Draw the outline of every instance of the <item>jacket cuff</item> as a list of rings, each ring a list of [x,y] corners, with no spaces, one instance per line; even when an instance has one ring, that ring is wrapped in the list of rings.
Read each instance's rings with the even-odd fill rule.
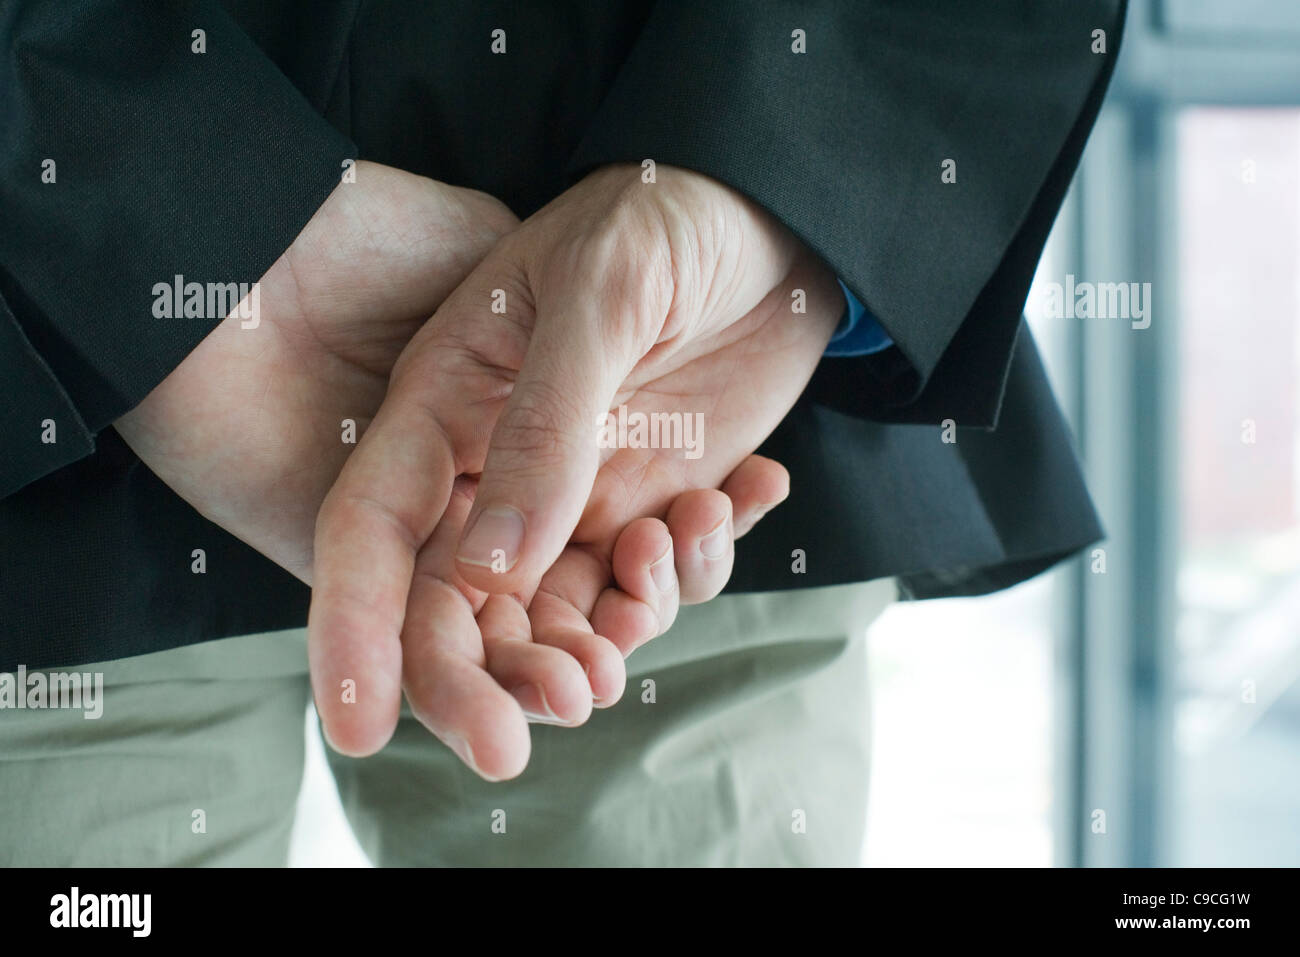
[[[250,284],[257,282],[292,242],[339,182],[344,160],[356,156],[354,146],[318,112],[214,0],[169,3],[68,1],[47,6],[19,2],[0,6],[0,113],[9,121],[0,150],[0,206],[7,224],[0,232],[0,289],[28,347],[0,361],[29,365],[39,355],[46,392],[51,378],[87,435],[93,435],[139,403],[225,316],[165,317],[155,309],[159,283]],[[26,479],[40,477],[34,461]],[[82,454],[93,447],[83,435]]]
[[[570,163],[574,175],[606,163],[654,161],[698,170],[747,195],[777,217],[836,273],[879,321],[897,348],[877,356],[833,361],[853,368],[822,394],[834,409],[886,421],[906,421],[940,408],[964,425],[994,425],[1032,268],[1042,250],[1037,220],[1053,218],[1114,64],[1125,7],[1122,0],[1082,0],[1068,5],[934,2],[755,6],[735,0],[704,5],[681,0],[664,0],[656,5]],[[1108,53],[1092,53],[1092,30],[1107,31]],[[807,34],[804,53],[791,48],[795,27]]]
[[[31,481],[91,454],[94,450],[93,438],[71,400],[42,358],[27,339],[4,298],[0,296],[0,378],[5,384],[7,411],[0,419],[0,447],[5,451],[0,457],[0,499],[20,489]]]

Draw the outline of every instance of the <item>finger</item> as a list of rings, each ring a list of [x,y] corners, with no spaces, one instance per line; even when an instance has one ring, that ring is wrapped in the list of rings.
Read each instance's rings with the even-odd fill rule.
[[[387,742],[395,728],[401,700],[402,655],[400,638],[417,551],[433,530],[449,499],[455,474],[451,450],[420,405],[399,392],[391,395],[351,456],[322,505],[316,524],[313,594],[308,623],[310,671],[324,736],[337,751],[357,757],[375,753]]]
[[[592,627],[616,646],[624,658],[641,645],[667,630],[675,619],[680,602],[678,579],[674,559],[674,544],[667,525],[657,519],[642,519],[631,523],[619,536],[612,557],[612,565],[616,586],[604,589],[596,602],[591,617]]]
[[[603,637],[594,633],[585,619],[581,619],[573,608],[558,606],[554,608],[543,608],[534,621],[534,641],[563,651],[581,663],[588,680],[593,706],[604,709],[618,702],[624,691],[626,680],[626,670],[622,655],[614,645]],[[550,605],[550,598],[543,600],[544,605]]]
[[[450,555],[473,497],[472,482],[458,478],[441,521],[419,553],[414,566],[402,634],[403,684],[413,715],[440,740],[453,749],[472,770],[491,781],[515,777],[526,765],[530,748],[528,727],[520,703],[489,672],[485,645],[476,616],[482,596],[457,581]]]
[[[729,579],[734,561],[734,544],[731,500],[719,490],[699,490],[679,496],[669,508],[666,521],[673,538],[676,567],[683,604],[698,604],[716,596]]]
[[[608,707],[620,698],[625,684],[626,671],[622,654],[614,644],[593,631],[590,621],[591,611],[602,588],[613,581],[607,559],[588,549],[574,546],[567,549],[544,578],[528,609],[534,643],[561,649],[573,657],[582,667],[587,678],[592,698],[597,707]]]
[[[786,499],[789,495],[790,479],[788,471],[779,463],[763,456],[751,455],[728,476],[721,489],[732,501],[734,539],[739,539],[754,527],[762,517]]]
[[[788,473],[778,462],[752,454],[725,480],[723,493],[695,490],[681,494],[674,503],[683,503],[672,514],[677,525],[672,529],[658,522],[658,531],[644,522],[633,522],[619,536],[611,562],[616,586],[605,589],[595,604],[591,618],[593,628],[616,645],[625,657],[645,642],[667,631],[673,625],[682,593],[701,601],[718,594],[729,578],[730,567],[691,558],[699,540],[727,519],[727,506],[723,496],[730,499],[732,511],[748,530],[768,511],[788,495]],[[668,549],[682,549],[685,559],[677,568]]]
[[[599,463],[595,422],[607,410],[625,370],[617,369],[603,351],[600,323],[593,296],[577,297],[566,303],[567,314],[540,307],[523,365],[492,433],[474,508],[458,552],[459,568],[468,583],[490,592],[530,593],[566,546],[589,498]]]
[[[489,674],[516,699],[530,722],[574,726],[584,723],[591,715],[593,695],[583,667],[576,658],[561,649],[533,642],[527,611],[513,596],[493,595],[488,597],[478,617]]]
[[[752,454],[729,475],[720,491],[703,490],[685,493],[677,498],[669,508],[667,523],[672,535],[683,604],[697,604],[710,600],[722,591],[730,577],[734,564],[734,541],[757,523],[765,513],[788,496],[789,476],[785,468],[773,460]],[[742,514],[744,525],[738,531],[734,515]]]
[[[404,640],[404,686],[413,715],[441,741],[456,752],[464,763],[486,780],[505,780],[520,774],[526,765],[530,751],[528,724],[519,703],[486,671],[476,622],[470,604],[454,586],[436,579],[413,596]],[[470,635],[478,641],[478,660],[463,651]]]

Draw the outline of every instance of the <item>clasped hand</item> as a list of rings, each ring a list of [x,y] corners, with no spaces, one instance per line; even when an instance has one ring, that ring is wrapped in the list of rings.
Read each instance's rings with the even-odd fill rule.
[[[809,379],[844,307],[833,274],[792,235],[744,196],[700,174],[659,166],[657,182],[645,183],[635,165],[598,169],[522,224],[491,197],[362,161],[354,183],[342,183],[261,282],[262,321],[251,331],[228,317],[117,428],[143,461],[199,511],[312,585],[308,651],[316,704],[328,742],[357,757],[380,750],[396,727],[403,694],[414,716],[485,779],[517,776],[529,760],[529,721],[576,726],[623,694],[626,655],[670,626],[680,605],[716,596],[730,575],[734,541],[785,497],[789,479],[782,465],[752,454],[793,405]],[[692,418],[706,427],[698,449],[601,446],[598,427],[610,409]],[[344,419],[363,431],[355,450],[339,440]]]

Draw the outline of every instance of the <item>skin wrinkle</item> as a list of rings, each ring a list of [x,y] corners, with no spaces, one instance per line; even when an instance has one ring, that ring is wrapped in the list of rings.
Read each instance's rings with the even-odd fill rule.
[[[415,583],[421,580],[429,581],[440,589],[454,594],[464,603],[472,617],[476,617],[485,605],[488,595],[473,589],[457,577],[450,581],[437,572],[420,568],[418,562],[412,577],[412,589],[414,590]],[[409,622],[409,615],[403,620]]]
[[[533,613],[539,597],[544,596],[561,604],[559,608],[547,609],[547,613],[556,616],[567,614],[566,609],[571,610],[589,620],[599,595],[594,596],[591,602],[578,602],[576,597],[559,582],[553,581],[543,583],[531,601],[524,605],[526,609]],[[570,547],[595,566],[595,573],[604,575],[609,563],[608,559],[599,557],[597,548],[591,545],[575,544]]]
[[[619,465],[627,459],[614,455],[602,469],[607,475],[611,474],[617,478],[625,494],[624,498],[629,504],[623,514],[641,515],[641,491],[647,486],[651,467],[658,461],[657,457],[642,460],[638,463],[634,462],[632,470],[636,475],[628,475],[628,471]]]
[[[423,545],[423,541],[417,538],[415,531],[385,503],[365,495],[354,493],[349,493],[342,499],[343,503],[364,508],[378,515],[391,525],[401,538],[402,542],[410,551],[412,556],[417,556]]]
[[[373,618],[378,610],[373,603],[353,592],[347,591],[335,591],[332,598],[362,608]],[[391,616],[380,616],[384,626],[383,633],[387,636],[391,636],[391,640],[400,644],[400,634],[403,621],[394,620]],[[355,655],[359,651],[370,656],[373,661],[378,659],[376,652],[371,645],[354,643],[350,645],[351,653]]]
[[[437,432],[438,438],[452,455],[452,467],[455,474],[459,475],[472,471],[468,463],[462,462],[457,456],[457,447],[451,440],[439,415],[439,410],[429,404],[424,393],[420,392],[415,395],[415,407],[432,426]],[[447,502],[443,502],[442,510],[445,511]],[[455,490],[454,481],[452,494]]]
[[[506,260],[511,271],[520,270],[524,277],[522,283],[517,276],[506,275],[496,277],[493,282],[493,287],[502,289],[506,297],[506,308],[504,313],[491,313],[491,319],[512,324],[519,334],[518,344],[521,362],[536,323],[536,304],[531,292],[532,284],[528,276],[526,262],[517,264],[512,260]],[[443,333],[455,337],[454,328]],[[516,302],[513,311],[510,305],[512,301]],[[483,357],[485,364],[492,364]]]
[[[459,337],[448,335],[444,343],[446,349],[454,350],[454,354],[447,357],[444,364],[446,368],[435,370],[435,374],[449,378],[458,377],[471,379],[484,373],[497,376],[502,380],[503,386],[501,393],[486,396],[480,399],[467,400],[473,404],[488,403],[506,398],[512,391],[519,372],[514,368],[494,362],[474,344]]]
[[[536,379],[532,384],[529,395],[530,405],[517,404],[500,418],[493,433],[493,448],[512,453],[526,453],[538,460],[529,464],[529,471],[549,471],[578,450],[573,447],[573,437],[566,425],[581,418],[581,410],[572,400],[567,389],[553,385],[543,379]]]
[[[294,304],[297,308],[292,312],[302,317],[299,329],[272,320],[269,324],[281,335],[281,341],[295,348],[301,339],[309,338],[316,348],[316,358],[325,357],[339,360],[352,367],[373,377],[379,377],[386,381],[385,364],[381,361],[374,367],[338,352],[328,344],[311,318],[314,311],[294,262],[295,258],[291,248],[288,255],[283,258],[294,285]],[[404,325],[417,320],[404,320],[397,325]],[[399,351],[401,341],[395,343]]]
[[[719,290],[718,278],[729,247],[728,239],[744,244],[744,235],[735,236],[742,231],[736,228],[734,211],[713,209],[713,220],[709,223],[710,251],[707,264],[703,259],[705,242],[700,243],[699,275],[709,276],[707,284],[698,298],[697,318],[713,315],[719,308],[721,303],[729,303],[737,300],[736,289],[743,281],[743,271],[735,269],[725,270],[728,275]],[[701,229],[697,224],[693,232],[698,236]],[[696,219],[689,220],[694,224]]]
[[[279,481],[291,480],[299,475],[319,472],[318,464],[328,462],[333,465],[334,433],[331,425],[321,422],[321,436],[327,441],[310,443],[310,452],[313,456],[312,462],[317,464],[302,463],[280,473]],[[309,367],[302,345],[297,337],[287,334],[279,323],[267,322],[268,326],[273,329],[282,346],[291,350],[299,358],[298,367]],[[342,362],[345,367],[356,369],[368,377],[376,380],[375,385],[382,387],[383,383],[375,376],[332,353],[312,356],[311,361]],[[363,434],[374,416],[353,415],[359,439]],[[276,376],[266,376],[266,386],[262,393],[261,403],[264,407]],[[296,397],[298,405],[314,411],[310,401],[304,401],[304,397],[300,395]],[[275,364],[277,368],[283,366],[291,369],[293,365],[278,359]],[[268,343],[266,349],[274,348]],[[340,458],[340,465],[346,454]]]

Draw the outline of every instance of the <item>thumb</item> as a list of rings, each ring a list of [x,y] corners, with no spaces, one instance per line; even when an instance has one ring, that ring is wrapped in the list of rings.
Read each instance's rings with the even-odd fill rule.
[[[620,362],[605,352],[598,310],[590,306],[563,311],[543,310],[539,301],[533,333],[515,385],[494,428],[471,513],[457,553],[458,570],[470,585],[486,591],[529,595],[566,546],[588,501],[600,462],[596,422],[607,410],[627,370],[615,368]]]

